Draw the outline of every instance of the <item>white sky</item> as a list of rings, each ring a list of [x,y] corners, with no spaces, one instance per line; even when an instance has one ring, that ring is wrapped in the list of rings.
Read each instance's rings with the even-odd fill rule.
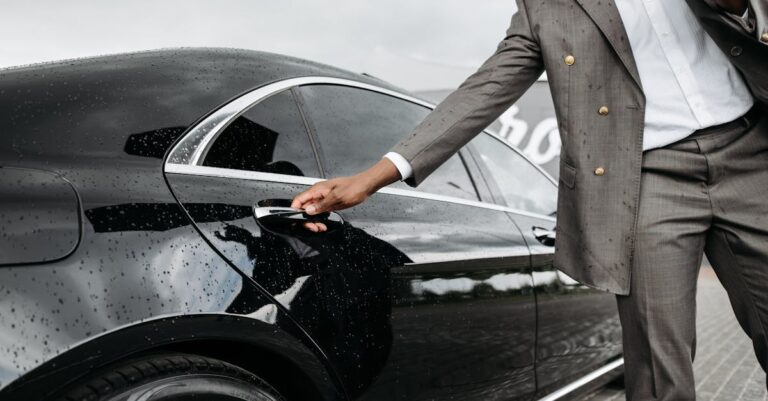
[[[191,46],[233,47],[269,51],[296,56],[374,75],[411,90],[454,88],[492,53],[503,34],[516,7],[514,0],[221,0],[129,0],[0,0],[0,67],[69,58],[168,47]]]

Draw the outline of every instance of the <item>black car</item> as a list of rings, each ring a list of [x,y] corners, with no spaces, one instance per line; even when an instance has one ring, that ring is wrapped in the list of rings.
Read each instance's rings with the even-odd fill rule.
[[[180,49],[97,57],[0,70],[0,400],[469,400],[558,399],[607,381],[621,372],[621,337],[614,296],[585,287],[552,268],[557,182],[506,143],[491,133],[481,133],[415,189],[400,181],[380,191],[363,204],[337,212],[310,217],[289,207],[291,198],[320,179],[355,173],[375,162],[429,113],[431,105],[375,78],[280,55],[229,49]],[[302,227],[305,220],[323,220],[330,230],[316,234]]]

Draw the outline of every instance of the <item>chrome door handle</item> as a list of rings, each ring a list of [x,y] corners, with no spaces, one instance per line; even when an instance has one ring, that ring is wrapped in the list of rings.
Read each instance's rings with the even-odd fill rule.
[[[254,206],[254,214],[257,219],[269,216],[284,216],[288,217],[292,215],[302,214],[305,212],[301,209],[289,207],[270,206],[264,207]]]
[[[334,212],[327,212],[314,215],[306,214],[304,210],[296,208],[279,206],[254,206],[254,214],[257,220],[264,218],[275,218],[288,219],[300,221],[329,221],[339,223],[343,223],[343,220],[339,214]]]

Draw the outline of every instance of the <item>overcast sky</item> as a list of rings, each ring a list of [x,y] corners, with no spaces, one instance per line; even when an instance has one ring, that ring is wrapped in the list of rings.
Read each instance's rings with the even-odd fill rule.
[[[454,88],[492,53],[503,34],[516,7],[513,0],[211,0],[90,0],[0,0],[0,67],[86,56],[169,47],[192,46],[236,47],[277,52],[331,64],[358,72],[367,72],[411,90]]]

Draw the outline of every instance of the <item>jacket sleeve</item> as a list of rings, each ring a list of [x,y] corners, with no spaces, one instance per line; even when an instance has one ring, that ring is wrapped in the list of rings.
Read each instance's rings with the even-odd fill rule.
[[[495,52],[471,75],[454,91],[441,102],[413,131],[390,150],[403,156],[412,166],[412,175],[403,181],[413,187],[417,186],[429,175],[474,137],[489,125],[527,90],[543,72],[544,68],[539,45],[532,32],[524,0],[517,0],[518,10],[512,17],[510,25],[503,40],[499,43]]]

